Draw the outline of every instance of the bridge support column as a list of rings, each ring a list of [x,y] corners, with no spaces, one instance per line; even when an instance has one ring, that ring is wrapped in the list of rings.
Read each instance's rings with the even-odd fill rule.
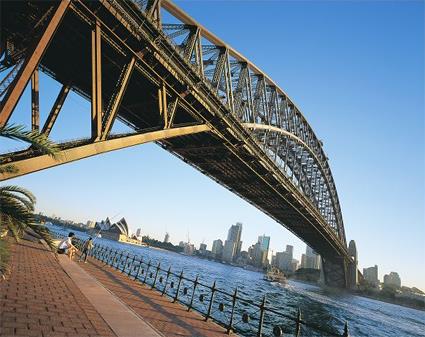
[[[322,281],[326,286],[334,288],[348,288],[348,281],[347,264],[343,258],[332,259],[328,259],[322,258],[322,273],[321,275]]]

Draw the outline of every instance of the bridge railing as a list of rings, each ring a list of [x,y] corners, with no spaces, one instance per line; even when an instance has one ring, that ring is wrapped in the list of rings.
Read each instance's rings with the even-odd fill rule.
[[[162,296],[168,296],[172,302],[177,302],[187,307],[187,311],[194,310],[201,314],[206,321],[210,319],[224,327],[228,333],[235,332],[245,336],[342,336],[349,337],[347,322],[339,333],[337,329],[333,331],[305,320],[300,309],[295,315],[276,310],[267,300],[266,294],[258,302],[243,297],[237,287],[231,292],[218,288],[216,280],[210,285],[203,282],[198,276],[194,279],[186,275],[184,270],[178,271],[172,270],[171,266],[165,268],[159,263],[154,262],[147,257],[120,249],[116,249],[96,243],[88,255],[95,259],[126,275],[130,278],[160,292]],[[84,243],[84,239],[76,238],[74,242],[77,248],[81,250]],[[63,234],[50,230],[57,237],[64,238]]]

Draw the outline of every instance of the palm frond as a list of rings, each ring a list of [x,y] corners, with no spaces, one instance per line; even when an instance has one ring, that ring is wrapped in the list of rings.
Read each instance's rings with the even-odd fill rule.
[[[33,212],[34,210],[34,202],[24,197],[10,192],[5,191],[1,191],[3,192],[0,192],[1,196],[0,195],[0,200],[7,200],[5,199],[17,201],[21,203],[26,207],[28,211]],[[0,211],[2,207],[0,204]]]
[[[36,197],[28,190],[24,188],[14,185],[8,185],[6,186],[0,186],[0,196],[1,196],[3,192],[10,192],[18,194],[21,194],[27,198],[33,203],[36,203]]]
[[[29,131],[25,130],[23,126],[14,124],[8,125],[0,126],[0,137],[3,137],[15,140],[18,140],[30,143],[34,148],[39,150],[44,153],[54,157],[59,150],[58,146],[48,138],[45,134],[42,134],[37,131]]]

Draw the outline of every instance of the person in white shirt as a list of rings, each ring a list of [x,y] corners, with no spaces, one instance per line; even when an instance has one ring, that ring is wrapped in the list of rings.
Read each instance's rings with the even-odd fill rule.
[[[68,235],[68,237],[60,242],[58,246],[57,253],[60,254],[67,254],[72,261],[72,259],[77,249],[76,248],[72,243],[72,238],[76,235],[72,232],[71,231]]]

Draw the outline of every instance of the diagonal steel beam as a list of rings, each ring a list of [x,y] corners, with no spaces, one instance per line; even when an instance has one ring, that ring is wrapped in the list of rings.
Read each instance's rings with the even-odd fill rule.
[[[52,128],[55,123],[59,113],[68,94],[70,90],[70,85],[63,85],[58,95],[48,116],[41,131],[41,133],[45,134],[47,137],[50,133]]]
[[[103,100],[102,95],[102,82],[101,59],[101,32],[100,25],[97,21],[92,31],[91,46],[92,68],[92,85],[91,108],[91,135],[94,140],[98,140],[101,136],[102,128]]]
[[[114,96],[115,98],[105,124],[102,134],[101,139],[104,140],[107,138],[113,125],[124,95],[132,73],[136,60],[134,56],[132,58],[126,67],[122,80],[115,95]]]
[[[39,72],[37,68],[36,68],[33,73],[31,77],[31,119],[32,131],[38,131],[39,129],[39,121],[40,117],[39,112]]]
[[[40,39],[37,42],[31,52],[27,54],[27,57],[19,71],[5,97],[2,105],[0,108],[0,126],[5,125],[9,119],[26,86],[34,71],[37,67],[54,35],[70,4],[70,0],[62,0],[52,17]]]

